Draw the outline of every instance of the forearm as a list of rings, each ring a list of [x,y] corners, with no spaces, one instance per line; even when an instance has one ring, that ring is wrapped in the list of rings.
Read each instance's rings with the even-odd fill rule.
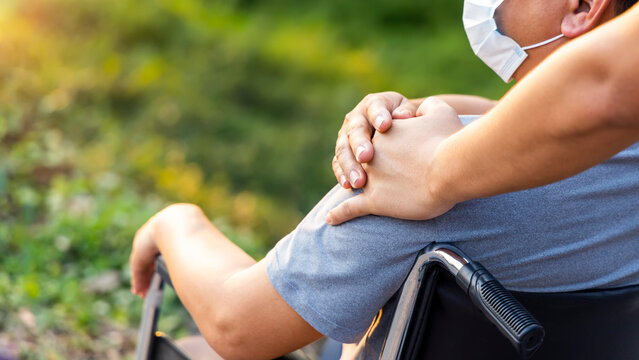
[[[449,94],[443,94],[435,96],[441,99],[454,109],[459,115],[479,115],[484,114],[494,107],[497,103],[497,101],[473,95]],[[417,108],[426,98],[420,98],[418,99],[411,99]]]
[[[496,107],[485,116],[444,141],[439,147],[430,167],[429,189],[436,196],[455,202],[542,185],[573,175],[603,161],[639,139],[639,112],[637,108],[639,73],[636,62],[639,57],[639,50],[633,45],[639,35],[638,17],[639,7],[635,6],[629,13],[562,48],[508,93]]]
[[[157,247],[165,258],[177,294],[194,319],[203,336],[216,351],[226,359],[264,359],[275,358],[308,344],[321,336],[296,313],[279,295],[269,281],[264,264],[256,262],[215,228],[197,206],[181,204],[163,210],[155,221],[155,236]]]
[[[188,308],[198,310],[202,306],[213,307],[217,299],[210,294],[207,289],[222,289],[225,282],[234,275],[250,267],[257,262],[229,240],[212,225],[197,206],[185,204],[178,204],[182,211],[166,212],[161,215],[165,218],[156,221],[157,244],[166,261],[178,294],[184,294],[181,298]],[[182,288],[194,289],[198,291],[182,291]],[[204,289],[204,294],[199,292]]]
[[[254,260],[211,225],[199,208],[191,205],[182,204],[173,206],[181,210],[164,212],[156,223],[156,243],[166,262],[176,291],[182,302],[189,311],[201,330],[205,332],[207,328],[218,325],[222,320],[219,315],[220,310],[228,308],[225,284],[234,276],[256,264]]]

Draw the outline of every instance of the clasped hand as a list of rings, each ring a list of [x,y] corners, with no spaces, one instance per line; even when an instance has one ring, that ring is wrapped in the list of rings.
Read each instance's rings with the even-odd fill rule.
[[[463,127],[455,110],[443,101],[435,97],[428,98],[418,106],[398,93],[385,93],[369,96],[348,115],[338,138],[333,166],[335,176],[344,188],[364,188],[362,193],[342,203],[327,214],[326,221],[333,226],[360,216],[372,214],[412,220],[425,220],[441,215],[456,205],[439,194],[432,181],[436,170],[436,153],[441,143]]]

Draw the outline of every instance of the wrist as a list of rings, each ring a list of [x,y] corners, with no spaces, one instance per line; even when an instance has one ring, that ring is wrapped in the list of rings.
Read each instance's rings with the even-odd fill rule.
[[[442,155],[446,146],[448,139],[444,139],[437,147],[428,167],[426,189],[430,198],[432,198],[434,203],[444,206],[453,206],[460,202],[468,200],[464,195],[462,189],[459,185],[464,183],[455,177],[456,172],[454,165],[444,159]]]

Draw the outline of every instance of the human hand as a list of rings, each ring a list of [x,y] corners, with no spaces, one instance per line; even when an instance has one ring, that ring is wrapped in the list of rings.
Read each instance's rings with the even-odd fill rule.
[[[171,230],[182,224],[187,224],[202,217],[206,220],[202,212],[197,206],[190,204],[174,204],[165,208],[153,216],[136,232],[133,243],[130,258],[130,266],[132,275],[131,284],[131,292],[144,298],[149,288],[151,279],[155,270],[155,258],[160,252],[158,244],[160,237],[169,237]]]
[[[159,250],[157,246],[155,237],[156,229],[155,225],[158,213],[152,217],[136,232],[133,243],[129,261],[131,270],[131,292],[137,296],[145,297],[147,291],[154,271],[154,263],[155,257],[159,254]]]
[[[452,208],[455,204],[436,196],[429,186],[430,171],[439,145],[447,138],[463,127],[456,112],[442,100],[432,97],[425,100],[416,112],[417,118],[394,122],[392,129],[385,134],[376,134],[372,141],[376,151],[375,158],[363,166],[368,176],[368,181],[361,194],[347,200],[329,212],[326,218],[327,224],[336,225],[354,218],[370,214],[413,220],[426,220],[440,215]]]
[[[402,119],[413,118],[418,107],[404,96],[396,92],[385,92],[368,95],[350,112],[346,116],[338,135],[334,157],[332,163],[333,170],[337,180],[343,188],[361,188],[366,182],[367,175],[361,164],[371,161],[374,154],[374,150],[371,138],[374,130],[381,132],[387,131],[392,126],[392,119]]]

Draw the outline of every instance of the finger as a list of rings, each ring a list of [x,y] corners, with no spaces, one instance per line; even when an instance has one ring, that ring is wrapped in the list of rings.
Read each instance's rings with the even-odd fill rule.
[[[350,189],[351,187],[350,183],[339,165],[339,163],[336,156],[334,156],[332,163],[332,168],[338,182],[342,187],[346,189]]]
[[[376,96],[371,98],[366,107],[366,114],[371,125],[373,125],[377,131],[384,132],[390,128],[392,124],[392,119],[391,112],[394,107],[393,104],[389,103],[384,97],[380,96]]]
[[[345,201],[333,209],[327,214],[326,219],[327,224],[335,226],[355,218],[362,216],[371,214],[371,212],[368,208],[368,203],[365,194],[360,194]]]
[[[429,97],[424,100],[417,110],[416,116],[422,116],[426,115],[430,112],[434,112],[440,110],[447,109],[452,109],[448,104],[439,98],[432,96],[434,97]]]
[[[374,149],[371,141],[373,129],[366,118],[360,114],[354,114],[351,120],[351,125],[350,129],[347,133],[349,145],[353,154],[355,154],[355,159],[360,163],[366,163],[373,159]]]
[[[407,98],[403,98],[400,104],[392,113],[392,117],[395,119],[406,119],[411,118],[416,116],[417,106]]]
[[[341,135],[338,139],[335,152],[339,166],[342,170],[343,174],[347,176],[349,182],[352,188],[360,188],[366,183],[366,175],[364,170],[359,162],[357,162],[348,142],[348,139],[346,135]]]

